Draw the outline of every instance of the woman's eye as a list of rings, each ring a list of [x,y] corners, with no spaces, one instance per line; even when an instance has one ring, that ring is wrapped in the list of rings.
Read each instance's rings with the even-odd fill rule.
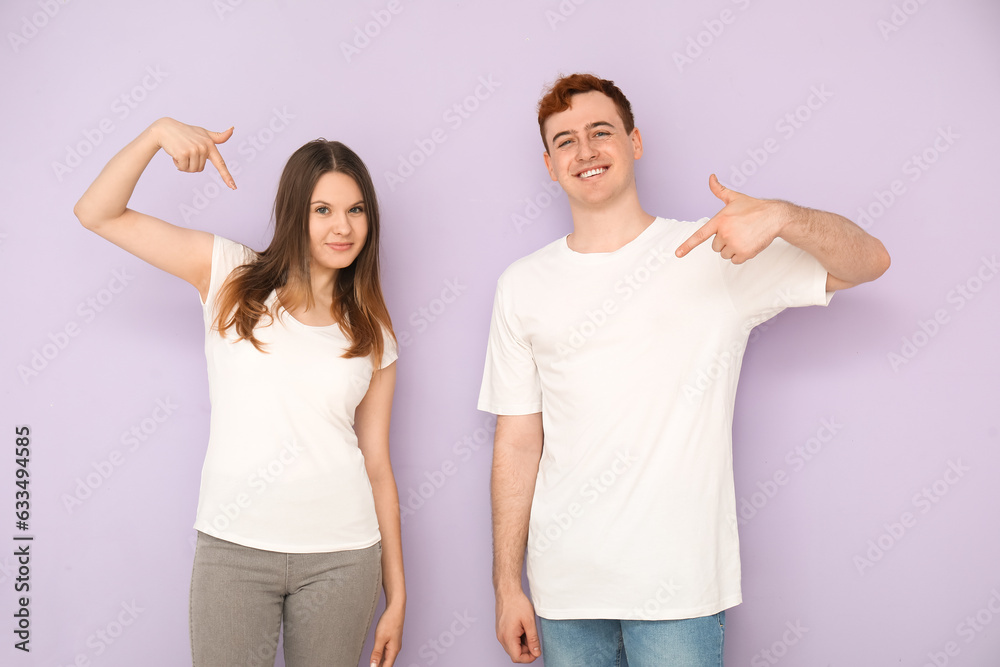
[[[363,214],[365,209],[361,206],[355,206],[350,209],[350,212],[354,214]]]
[[[317,213],[321,215],[325,215],[329,213],[329,208],[324,206],[320,206],[315,209]]]

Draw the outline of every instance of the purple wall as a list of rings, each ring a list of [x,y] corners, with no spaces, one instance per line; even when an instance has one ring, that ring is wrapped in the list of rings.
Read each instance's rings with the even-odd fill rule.
[[[729,613],[727,666],[1000,665],[1000,489],[997,404],[1000,233],[992,194],[997,186],[1000,6],[992,0],[801,3],[790,0],[715,0],[711,3],[559,1],[480,3],[188,0],[166,3],[8,0],[0,11],[4,122],[0,272],[13,297],[3,316],[3,455],[0,471],[0,663],[14,665],[175,666],[189,661],[187,617],[194,514],[209,412],[198,296],[191,287],[142,263],[78,226],[71,207],[105,162],[156,117],[168,115],[213,129],[237,128],[223,154],[237,172],[238,192],[220,189],[212,174],[182,175],[160,154],[135,192],[134,207],[263,248],[278,172],[293,149],[317,135],[342,140],[365,157],[384,204],[384,284],[402,348],[393,429],[394,462],[402,500],[414,506],[403,524],[409,600],[401,667],[510,664],[493,636],[488,489],[492,419],[475,409],[495,279],[506,265],[570,229],[565,196],[550,192],[533,111],[542,87],[560,72],[593,71],[620,84],[632,101],[647,151],[637,168],[641,199],[649,211],[685,220],[713,214],[720,207],[706,185],[711,171],[732,188],[836,211],[863,222],[891,251],[894,266],[882,280],[837,296],[830,307],[787,312],[759,329],[747,354],[736,415],[735,450],[746,602]],[[14,649],[17,568],[14,535],[31,534],[30,655]],[[30,530],[16,530],[14,428],[31,427]]]

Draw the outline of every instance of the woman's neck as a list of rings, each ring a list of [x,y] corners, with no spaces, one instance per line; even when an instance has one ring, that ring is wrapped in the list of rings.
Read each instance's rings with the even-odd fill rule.
[[[333,313],[333,292],[335,272],[315,272],[311,272],[311,297],[312,304],[310,307],[307,291],[301,283],[287,286],[278,291],[278,297],[286,311],[301,323],[311,326],[327,326],[337,323]]]

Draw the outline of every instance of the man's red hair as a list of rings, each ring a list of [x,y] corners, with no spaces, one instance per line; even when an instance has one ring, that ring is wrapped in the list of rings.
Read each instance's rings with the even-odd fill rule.
[[[545,131],[545,124],[548,118],[554,114],[564,111],[571,106],[571,97],[577,94],[594,91],[603,93],[613,101],[624,125],[625,132],[630,135],[634,127],[634,119],[629,101],[613,81],[601,79],[591,74],[576,73],[558,78],[540,100],[538,106],[538,119],[541,136],[547,152],[549,148]]]

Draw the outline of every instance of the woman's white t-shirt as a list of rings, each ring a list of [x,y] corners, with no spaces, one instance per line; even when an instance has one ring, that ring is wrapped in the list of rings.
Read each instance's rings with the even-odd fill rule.
[[[323,552],[367,548],[380,540],[371,487],[353,427],[356,407],[367,392],[373,372],[371,357],[346,359],[342,355],[350,344],[338,325],[316,327],[302,324],[280,307],[274,323],[264,317],[254,332],[266,352],[257,351],[249,341],[237,339],[231,328],[224,339],[215,328],[217,298],[224,281],[235,268],[252,260],[256,253],[241,244],[216,236],[213,249],[211,281],[207,298],[203,304],[211,411],[210,439],[204,464],[195,528],[214,537],[258,549],[294,553]],[[380,368],[392,363],[397,357],[396,345],[388,334]],[[277,296],[272,292],[266,305],[272,306]]]

